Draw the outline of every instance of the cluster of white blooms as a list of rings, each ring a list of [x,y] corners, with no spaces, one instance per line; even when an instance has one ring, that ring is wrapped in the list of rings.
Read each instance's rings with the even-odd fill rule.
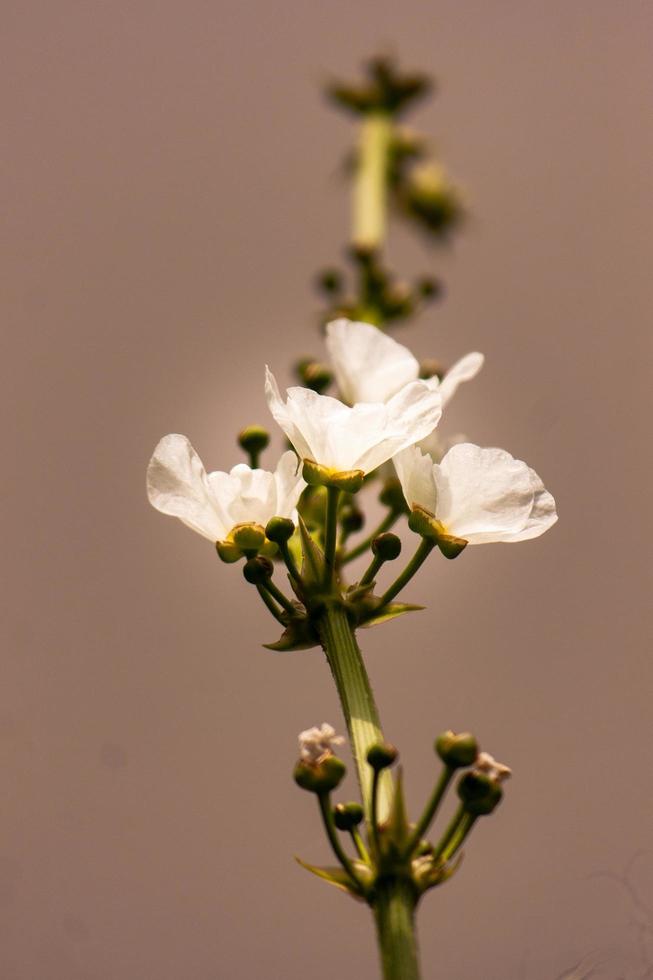
[[[555,503],[535,471],[503,450],[458,442],[443,454],[435,432],[442,412],[460,384],[474,377],[483,366],[483,355],[473,352],[460,359],[443,378],[419,379],[419,364],[410,351],[372,325],[340,319],[328,325],[326,341],[342,401],[301,387],[291,387],[283,400],[273,374],[266,368],[265,390],[270,411],[294,447],[300,461],[312,463],[336,473],[353,471],[368,474],[392,458],[409,508],[424,511],[439,524],[442,532],[471,544],[520,541],[540,535],[557,520]],[[212,541],[225,540],[237,524],[252,522],[264,525],[272,516],[295,517],[295,507],[305,485],[297,459],[292,453],[284,453],[274,474],[240,464],[227,473],[207,473],[186,437],[170,434],[158,444],[148,470],[148,497],[158,510],[176,517]]]
[[[327,723],[323,723],[321,727],[314,727],[301,732],[298,737],[300,752],[300,761],[310,765],[316,765],[320,763],[326,758],[334,754],[333,747],[344,744],[345,738],[336,734],[335,729]]]

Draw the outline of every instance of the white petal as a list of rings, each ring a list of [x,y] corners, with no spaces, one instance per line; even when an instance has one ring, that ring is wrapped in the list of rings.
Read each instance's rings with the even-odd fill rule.
[[[282,455],[274,473],[276,488],[276,508],[272,516],[276,516],[296,519],[296,513],[295,509],[300,496],[306,484],[302,477],[302,467],[295,453],[289,450]]]
[[[443,400],[443,406],[446,406],[453,396],[460,384],[472,379],[478,374],[482,367],[485,359],[483,354],[476,352],[470,352],[454,364],[445,375],[440,383],[439,389]]]
[[[471,544],[510,540],[512,535],[522,532],[526,526],[533,507],[534,493],[529,467],[502,449],[483,448],[464,442],[451,448],[434,470],[438,498],[436,515],[451,534],[464,538]]]
[[[430,389],[426,382],[417,381],[407,385],[386,404],[362,403],[349,407],[338,400],[300,387],[288,388],[286,403],[282,401],[274,378],[268,370],[266,385],[266,394],[273,417],[287,434],[300,457],[339,471],[358,469],[370,472],[397,452],[422,438],[434,428],[441,416],[441,401],[439,393]]]
[[[393,461],[402,489],[406,502],[411,509],[416,506],[420,506],[432,514],[436,513],[436,489],[433,471],[433,462],[428,454],[423,454],[418,447],[414,446],[406,449],[393,457]]]
[[[147,492],[150,503],[161,512],[178,518],[195,531],[214,542],[225,537],[227,531],[220,512],[220,506],[213,493],[202,462],[187,438],[182,435],[172,434],[163,438],[156,447],[147,471]]]
[[[529,468],[529,473],[534,494],[533,505],[525,527],[519,532],[509,537],[504,537],[504,541],[519,541],[531,539],[541,535],[553,525],[558,519],[554,497],[544,488],[542,480],[535,471]]]
[[[351,404],[358,402],[385,402],[395,394],[406,384],[417,379],[419,375],[419,363],[410,351],[373,325],[341,319],[328,323],[326,330],[326,345],[330,355],[340,393],[344,400]]]

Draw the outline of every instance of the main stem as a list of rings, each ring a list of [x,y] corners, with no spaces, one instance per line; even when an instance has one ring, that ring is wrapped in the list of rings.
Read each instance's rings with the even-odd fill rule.
[[[390,116],[386,112],[376,111],[366,115],[362,123],[353,193],[353,220],[352,235],[354,245],[360,248],[371,249],[381,249],[385,235],[386,193],[388,156],[392,127]]]
[[[338,602],[328,603],[318,625],[321,641],[336,685],[347,726],[361,790],[366,818],[370,821],[371,809],[372,770],[366,760],[370,747],[384,741],[378,713],[369,679],[355,635],[344,608]],[[380,821],[384,821],[388,816],[392,799],[392,778],[387,771],[382,773],[379,787],[378,810]]]
[[[419,968],[415,927],[415,910],[416,902],[414,890],[410,882],[399,878],[391,878],[379,882],[374,907],[375,919],[384,980],[419,980]]]

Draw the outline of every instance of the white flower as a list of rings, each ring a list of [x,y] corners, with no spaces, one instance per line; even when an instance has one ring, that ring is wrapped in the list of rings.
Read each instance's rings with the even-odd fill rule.
[[[331,359],[341,397],[350,404],[365,402],[386,402],[405,386],[419,378],[420,368],[418,361],[409,350],[376,327],[366,323],[339,319],[328,324],[326,330],[326,343]],[[461,383],[470,380],[478,374],[484,362],[484,356],[476,351],[468,354],[454,364],[441,381],[436,377],[430,378],[427,383],[440,391],[443,408],[448,403]]]
[[[491,779],[497,782],[501,782],[508,778],[512,775],[512,770],[506,765],[497,761],[493,756],[486,752],[480,752],[475,762],[474,767],[475,771],[485,774]]]
[[[482,448],[466,442],[452,447],[438,465],[414,446],[395,456],[394,462],[406,501],[411,509],[419,508],[435,518],[442,526],[446,534],[476,544],[491,542],[513,542],[536,537],[545,532],[557,519],[554,499],[545,489],[539,476],[523,461],[514,459],[507,451],[494,448]]]
[[[338,400],[300,387],[289,388],[284,403],[273,374],[266,368],[266,396],[271,413],[290,440],[300,458],[337,472],[357,471],[370,472],[396,453],[422,439],[436,427],[441,415],[441,396],[425,381],[414,381],[406,385],[386,403],[358,403],[350,407]]]
[[[257,523],[264,527],[272,516],[293,517],[296,504],[305,484],[297,469],[296,455],[290,451],[283,454],[274,473],[240,464],[233,467],[229,473],[217,471],[207,474],[201,460],[187,438],[182,435],[172,434],[164,437],[157,446],[147,469],[147,492],[150,503],[161,512],[178,518],[189,527],[213,542],[225,540],[236,525],[244,523]]]
[[[333,755],[333,746],[342,745],[345,741],[344,737],[336,735],[334,728],[327,723],[323,723],[321,727],[314,727],[299,733],[300,760],[306,764],[317,765],[329,756]]]

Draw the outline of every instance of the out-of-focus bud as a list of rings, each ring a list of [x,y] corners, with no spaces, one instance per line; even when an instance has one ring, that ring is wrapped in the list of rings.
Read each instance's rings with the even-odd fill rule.
[[[341,759],[334,755],[328,755],[319,762],[314,764],[308,763],[300,760],[297,764],[293,773],[295,781],[302,789],[319,794],[329,793],[335,789],[343,779],[347,769]]]
[[[458,784],[458,794],[467,812],[474,816],[489,815],[500,802],[503,796],[503,792],[500,783],[487,775],[473,769],[463,775]]]
[[[363,528],[365,520],[364,513],[356,506],[352,505],[347,505],[340,509],[339,515],[340,521],[343,531],[347,534],[355,533]]]
[[[452,730],[448,730],[439,735],[435,742],[435,750],[444,763],[452,769],[470,766],[476,761],[478,754],[478,745],[474,736],[468,732],[455,734]]]
[[[248,559],[243,567],[243,575],[248,583],[256,585],[262,585],[271,577],[273,570],[273,566],[270,560],[261,556]]]
[[[236,546],[245,554],[258,552],[265,543],[265,530],[261,525],[254,523],[243,523],[235,526],[231,531],[230,536]]]
[[[405,513],[409,511],[403,493],[400,481],[395,478],[390,478],[385,481],[378,498],[380,502],[394,513]]]
[[[392,766],[398,757],[398,750],[392,745],[385,743],[380,743],[373,746],[368,750],[367,757],[368,764],[377,772]]]
[[[311,359],[303,359],[297,363],[296,368],[297,375],[302,385],[318,393],[322,393],[331,383],[333,376],[331,369],[327,366]]]
[[[459,190],[448,178],[443,167],[434,162],[415,165],[402,189],[401,201],[408,216],[418,220],[428,231],[437,236],[443,237],[462,220],[464,212],[463,200]]]
[[[343,285],[343,280],[342,273],[337,269],[326,269],[318,274],[317,281],[317,285],[320,290],[328,295],[338,294],[342,291]]]
[[[373,554],[385,562],[394,560],[399,557],[402,548],[401,541],[398,536],[390,532],[386,532],[376,537],[372,542],[372,550]]]
[[[256,462],[261,452],[269,445],[270,439],[269,433],[264,427],[253,425],[247,427],[240,432],[238,436],[238,442],[241,448],[251,456]]]
[[[351,802],[345,804],[341,803],[336,805],[333,812],[334,822],[337,828],[342,831],[348,831],[359,825],[363,821],[364,812],[362,806],[356,802]]]
[[[424,300],[430,300],[438,298],[442,294],[443,288],[441,281],[431,277],[423,277],[417,284],[417,289]]]
[[[295,525],[291,519],[282,517],[275,516],[270,519],[267,524],[265,530],[265,536],[271,541],[277,544],[282,544],[288,541],[292,536],[295,530]]]

